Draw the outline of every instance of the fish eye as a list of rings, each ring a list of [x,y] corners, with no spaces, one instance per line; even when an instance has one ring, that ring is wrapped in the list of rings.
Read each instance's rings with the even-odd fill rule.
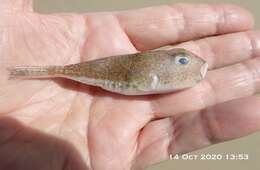
[[[175,63],[179,65],[185,65],[189,64],[190,60],[189,58],[184,55],[178,55],[175,59]]]

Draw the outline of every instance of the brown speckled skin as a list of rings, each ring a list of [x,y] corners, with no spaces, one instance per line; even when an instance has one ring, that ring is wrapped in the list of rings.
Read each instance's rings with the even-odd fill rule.
[[[205,61],[188,51],[183,49],[174,49],[168,50],[149,51],[140,53],[118,56],[114,56],[82,63],[65,66],[57,71],[57,76],[65,77],[71,79],[87,84],[99,86],[107,90],[123,94],[132,95],[138,95],[160,93],[177,90],[193,86],[203,79],[200,70]],[[175,63],[175,58],[180,55],[184,55],[190,59],[190,63],[187,65],[180,65]],[[155,89],[151,89],[151,84],[153,80],[150,74],[158,76],[159,82]]]
[[[192,87],[204,78],[206,71],[206,62],[189,51],[182,49],[173,49],[171,50],[163,50],[149,51],[140,53],[116,56],[113,56],[101,59],[75,64],[64,66],[17,66],[8,69],[10,73],[10,77],[17,78],[49,78],[62,77],[90,85],[98,86],[109,91],[127,95],[139,95],[163,93],[182,89]],[[180,58],[184,58],[189,60],[188,64],[180,64]]]

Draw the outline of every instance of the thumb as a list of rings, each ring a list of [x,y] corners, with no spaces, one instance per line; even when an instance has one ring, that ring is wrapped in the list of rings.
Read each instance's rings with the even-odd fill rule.
[[[33,1],[34,0],[0,0],[1,1],[0,4],[0,11],[3,12],[10,11],[8,12],[12,11],[17,12],[22,12],[33,11],[32,5]]]

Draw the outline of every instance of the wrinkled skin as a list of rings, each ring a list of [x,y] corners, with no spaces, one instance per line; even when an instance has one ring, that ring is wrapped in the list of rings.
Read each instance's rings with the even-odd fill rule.
[[[250,14],[243,9],[230,5],[198,5],[182,4],[111,13],[96,13],[84,15],[66,14],[43,15],[32,12],[31,7],[31,2],[27,0],[3,0],[0,5],[0,17],[1,21],[0,34],[0,114],[0,169],[17,170],[60,170],[71,169],[84,170],[88,169],[99,170],[117,170],[140,169],[169,158],[169,154],[189,152],[216,143],[244,136],[260,129],[260,99],[254,96],[260,89],[260,33],[256,31],[249,31],[253,26],[253,20]],[[211,70],[203,81],[195,87],[181,92],[162,95],[139,97],[128,97],[110,93],[97,88],[62,79],[50,80],[8,80],[8,73],[5,68],[14,65],[46,65],[55,64],[60,65],[74,63],[113,55],[122,54],[157,48],[162,46],[186,41],[176,46],[186,48],[204,58],[209,64]],[[200,40],[190,41],[200,37]]]

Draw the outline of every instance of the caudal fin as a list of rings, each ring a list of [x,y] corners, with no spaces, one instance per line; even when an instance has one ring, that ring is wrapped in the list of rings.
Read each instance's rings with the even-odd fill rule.
[[[44,78],[53,77],[56,73],[57,67],[55,66],[17,66],[13,67],[10,67],[6,69],[9,71],[9,77],[10,79],[19,78]]]

